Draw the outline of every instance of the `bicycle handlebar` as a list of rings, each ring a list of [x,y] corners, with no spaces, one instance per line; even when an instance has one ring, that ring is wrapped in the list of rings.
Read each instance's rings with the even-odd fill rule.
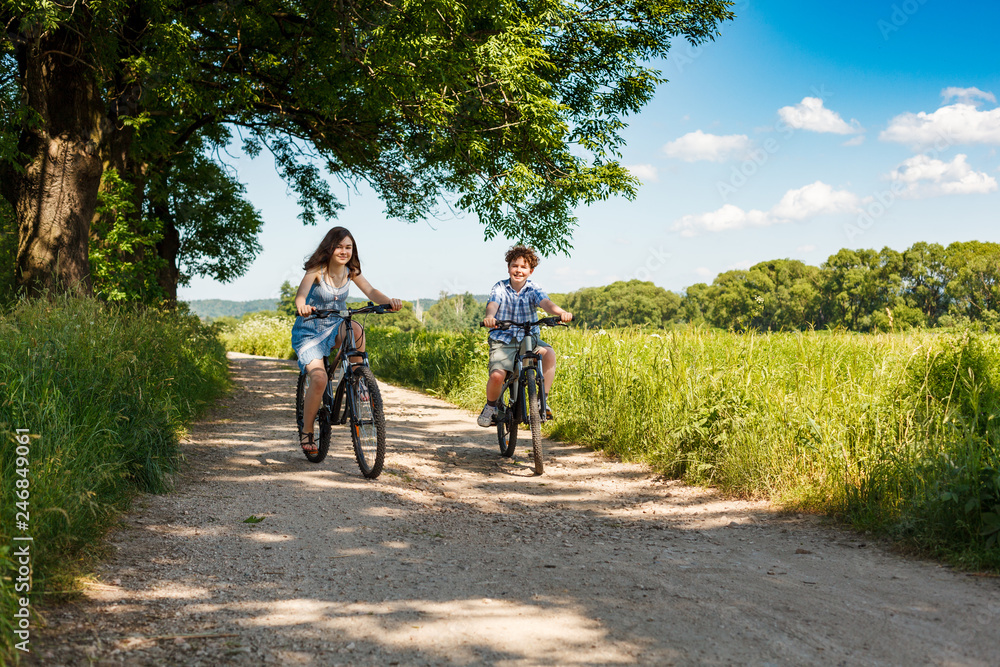
[[[506,330],[512,327],[517,328],[523,328],[527,334],[535,325],[554,327],[555,326],[568,326],[557,316],[550,316],[552,317],[542,318],[536,321],[530,322],[517,322],[509,320],[497,320],[497,326],[493,329]],[[480,322],[479,327],[487,327],[484,323]]]
[[[347,319],[355,315],[372,313],[379,314],[386,314],[391,312],[391,304],[375,304],[369,301],[367,306],[355,309],[333,310],[327,310],[315,309],[312,314],[304,317],[303,320],[316,319],[323,319],[332,316],[338,316]]]

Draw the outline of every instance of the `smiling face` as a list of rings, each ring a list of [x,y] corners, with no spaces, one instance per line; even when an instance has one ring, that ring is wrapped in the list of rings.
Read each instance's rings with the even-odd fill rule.
[[[512,285],[516,289],[523,285],[527,279],[531,276],[533,270],[528,261],[525,257],[521,256],[515,258],[508,263],[508,271]]]
[[[333,250],[331,261],[332,264],[339,267],[343,267],[347,265],[353,255],[354,245],[352,237],[348,235],[343,238]]]

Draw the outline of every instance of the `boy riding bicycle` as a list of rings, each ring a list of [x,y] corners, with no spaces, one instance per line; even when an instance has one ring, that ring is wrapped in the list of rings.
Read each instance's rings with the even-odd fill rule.
[[[477,421],[480,426],[487,427],[493,424],[506,373],[513,369],[514,358],[525,331],[513,328],[505,330],[496,329],[498,319],[527,322],[536,320],[536,309],[540,307],[551,315],[559,316],[562,322],[571,321],[573,316],[552,302],[546,293],[540,289],[529,279],[539,260],[534,250],[529,247],[518,245],[509,249],[505,256],[509,279],[499,281],[493,286],[486,309],[483,325],[492,329],[489,336],[490,355],[489,359],[489,377],[486,389],[486,404]],[[556,356],[552,347],[540,339],[538,327],[534,327],[531,334],[538,342],[538,351],[541,357],[544,384],[546,393],[550,391],[555,378]],[[550,410],[545,418],[552,419]]]

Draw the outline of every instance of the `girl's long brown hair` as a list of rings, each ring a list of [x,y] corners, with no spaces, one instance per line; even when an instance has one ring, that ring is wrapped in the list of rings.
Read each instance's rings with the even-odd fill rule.
[[[351,233],[346,228],[338,226],[331,229],[325,236],[315,251],[305,262],[304,268],[307,272],[320,267],[328,267],[331,258],[334,250],[345,237],[350,237],[353,244],[352,256],[348,262],[349,278],[353,278],[361,273],[361,268],[356,241]]]

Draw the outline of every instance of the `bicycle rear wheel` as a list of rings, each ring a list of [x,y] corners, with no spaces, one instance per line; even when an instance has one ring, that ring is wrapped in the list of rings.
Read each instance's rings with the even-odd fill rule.
[[[539,380],[537,373],[534,369],[528,369],[523,376],[526,384],[529,413],[529,424],[531,432],[532,446],[532,453],[534,464],[534,471],[536,475],[544,474],[540,411],[540,401],[538,384]]]
[[[331,439],[332,428],[328,416],[328,410],[325,404],[321,403],[313,422],[314,440],[318,449],[314,454],[303,452],[309,462],[320,463],[327,455]],[[299,432],[304,431],[304,409],[305,395],[311,382],[308,374],[299,374],[296,393],[296,419]]]
[[[385,452],[385,427],[383,405],[378,385],[370,368],[362,365],[355,370],[349,386],[351,393],[350,407],[351,411],[351,434],[356,459],[363,476],[369,479],[377,478],[383,469]]]
[[[514,413],[516,402],[511,395],[511,390],[502,393],[498,400],[498,409],[496,417],[496,423],[500,453],[505,457],[511,457],[514,453],[517,441],[518,423]]]

